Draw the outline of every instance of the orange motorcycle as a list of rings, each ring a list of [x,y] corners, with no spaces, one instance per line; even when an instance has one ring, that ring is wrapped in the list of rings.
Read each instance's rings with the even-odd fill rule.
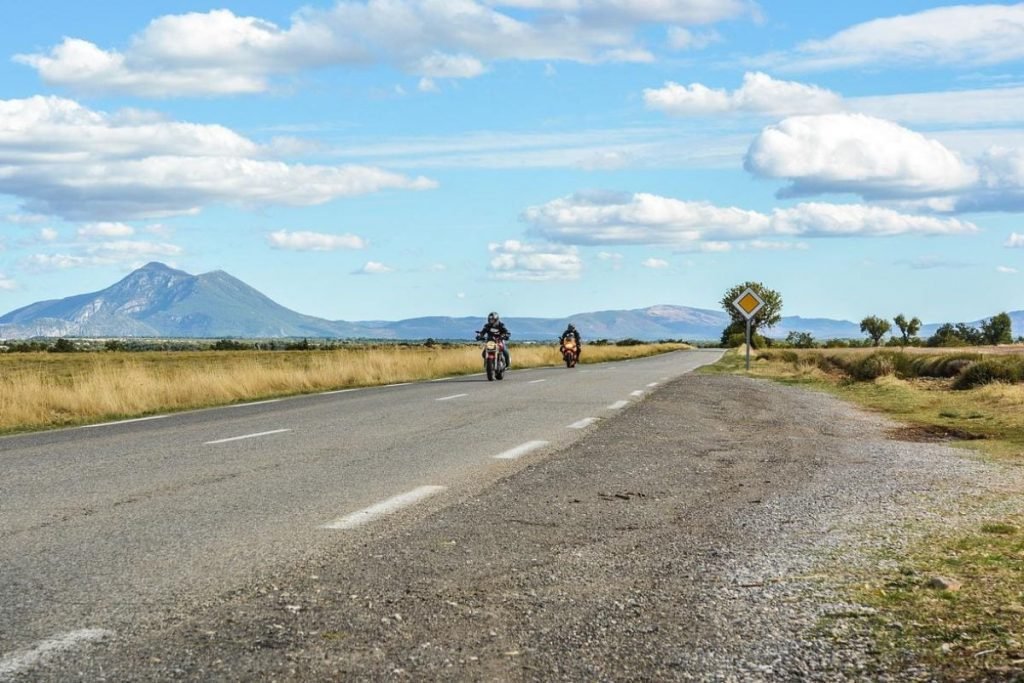
[[[578,348],[575,339],[571,337],[568,337],[561,342],[560,351],[567,368],[574,368],[578,360]]]

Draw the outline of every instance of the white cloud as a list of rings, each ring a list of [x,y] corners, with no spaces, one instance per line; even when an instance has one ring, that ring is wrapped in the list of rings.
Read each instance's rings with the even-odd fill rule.
[[[1004,244],[1005,247],[1010,248],[1024,248],[1024,234],[1013,232]]]
[[[126,237],[134,235],[135,231],[133,227],[123,223],[113,222],[99,222],[87,224],[81,227],[76,231],[77,237],[86,239],[98,237],[106,238],[115,237]]]
[[[234,203],[250,205],[310,205],[386,189],[428,189],[437,185],[424,177],[413,178],[374,167],[288,164],[263,159],[260,146],[222,126],[159,121],[132,112],[112,114],[90,110],[73,101],[54,97],[34,97],[22,100],[0,100],[0,158],[6,169],[0,176],[0,193],[20,197],[30,211],[77,220],[112,221],[195,213],[211,203]]]
[[[710,115],[724,113],[742,113],[773,116],[785,116],[795,114],[813,114],[840,111],[843,107],[842,98],[834,92],[812,85],[775,79],[764,73],[752,72],[745,74],[742,86],[732,93],[719,89],[712,89],[698,83],[684,86],[674,82],[667,82],[662,89],[644,89],[644,100],[647,107],[677,116],[700,115]]]
[[[0,290],[4,290],[9,291],[15,290],[17,286],[16,282],[12,279],[5,276],[4,274],[0,273]]]
[[[130,40],[125,51],[106,49],[80,38],[69,37],[46,52],[16,55],[15,60],[37,70],[46,83],[93,92],[129,93],[146,96],[221,95],[262,92],[271,88],[271,78],[315,67],[388,64],[414,75],[437,78],[473,78],[487,71],[486,63],[499,60],[569,60],[586,63],[651,60],[651,54],[639,41],[642,27],[652,24],[694,25],[753,15],[753,5],[745,0],[580,0],[576,2],[479,2],[475,0],[341,0],[328,9],[304,9],[293,15],[290,26],[283,27],[256,17],[238,16],[226,9],[158,17]],[[691,36],[691,45],[709,40],[710,32]]]
[[[996,271],[1003,274],[1016,274],[1019,272],[1016,268],[1005,266],[997,266]]]
[[[58,231],[49,227],[45,227],[40,229],[39,235],[41,240],[48,242],[52,242],[58,239],[59,235]]]
[[[394,268],[388,266],[380,262],[370,260],[363,267],[355,272],[355,274],[366,274],[373,275],[390,273],[394,271]]]
[[[649,258],[644,260],[641,264],[643,267],[651,269],[664,269],[669,267],[669,263],[665,260],[656,258]]]
[[[937,141],[888,121],[859,114],[827,114],[792,117],[764,129],[751,144],[745,162],[747,170],[760,176],[790,180],[791,185],[782,195],[798,196],[829,192],[854,192],[866,197],[900,197],[948,194],[967,189],[977,180],[977,170],[964,163],[957,155]]]
[[[440,90],[435,81],[430,78],[424,77],[420,79],[417,87],[420,92],[433,93],[439,92]]]
[[[1008,5],[961,5],[937,8],[913,14],[877,19],[852,26],[824,40],[804,42],[791,54],[783,56],[780,61],[790,69],[830,69],[859,67],[876,64],[918,64],[924,66],[944,64],[988,65],[1016,61],[1024,58],[1024,4]]]
[[[333,251],[341,249],[363,249],[368,245],[363,238],[350,234],[337,235],[307,231],[293,231],[279,230],[269,234],[267,238],[268,243],[272,248],[299,251]]]
[[[700,50],[712,44],[720,41],[721,37],[717,32],[713,31],[696,32],[679,26],[673,26],[668,29],[667,37],[670,48],[677,51],[692,50]]]
[[[732,242],[747,242],[749,248],[767,248],[766,238],[886,237],[900,235],[948,235],[971,234],[978,230],[974,224],[956,219],[906,214],[885,208],[853,204],[803,203],[791,208],[777,209],[768,214],[732,207],[721,207],[705,202],[684,201],[646,193],[628,194],[573,194],[526,210],[522,217],[531,225],[531,233],[553,242],[576,245],[603,245],[620,244],[669,246],[683,250],[728,251]]]
[[[65,269],[85,267],[130,264],[138,264],[140,260],[156,258],[167,259],[185,253],[182,248],[173,244],[131,240],[116,240],[114,241],[85,244],[78,253],[66,254],[36,254],[27,258],[27,265],[39,269]]]
[[[496,279],[544,281],[549,280],[571,280],[578,279],[582,271],[582,263],[575,248],[562,246],[529,244],[514,240],[508,240],[501,243],[493,243],[488,246],[491,254],[490,268]]]

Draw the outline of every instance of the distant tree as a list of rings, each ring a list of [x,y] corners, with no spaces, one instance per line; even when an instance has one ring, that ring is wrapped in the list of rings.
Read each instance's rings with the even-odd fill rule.
[[[891,324],[885,319],[874,316],[868,316],[863,319],[860,324],[860,330],[871,338],[873,346],[879,346],[882,338],[886,334],[891,330]]]
[[[1011,319],[1007,313],[1003,312],[981,323],[981,333],[984,339],[984,343],[990,345],[1007,344],[1012,343],[1013,339],[1012,332],[1012,323]]]
[[[909,345],[919,332],[922,324],[921,320],[914,316],[909,322],[901,312],[893,319],[900,333],[901,346]]]
[[[780,292],[766,288],[762,283],[749,281],[730,288],[720,301],[721,306],[730,317],[731,321],[729,325],[722,333],[722,344],[731,346],[730,341],[737,334],[742,334],[745,340],[746,324],[746,318],[733,306],[733,302],[748,288],[755,292],[765,303],[751,320],[751,343],[756,347],[761,346],[757,343],[758,331],[763,328],[769,328],[780,322],[783,302]]]
[[[63,353],[73,352],[77,350],[74,343],[65,338],[58,338],[53,345],[53,346],[48,349],[50,352]]]
[[[939,327],[936,331],[927,341],[927,345],[931,347],[953,347],[984,344],[984,337],[981,331],[962,323],[953,324],[945,323]]]
[[[815,342],[811,333],[805,332],[790,331],[786,338],[786,344],[795,348],[812,348],[815,346]]]

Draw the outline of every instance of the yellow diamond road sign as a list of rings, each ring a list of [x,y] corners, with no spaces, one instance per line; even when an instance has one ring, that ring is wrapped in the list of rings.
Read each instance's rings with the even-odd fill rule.
[[[748,288],[733,301],[733,305],[745,318],[750,319],[764,306],[764,302],[756,292]]]

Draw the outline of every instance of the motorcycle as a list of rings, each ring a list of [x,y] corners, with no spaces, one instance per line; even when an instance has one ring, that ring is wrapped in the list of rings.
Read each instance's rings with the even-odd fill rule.
[[[575,340],[571,337],[570,337],[562,341],[560,351],[567,368],[573,368],[576,364],[578,360],[578,352]]]
[[[482,354],[484,361],[484,368],[488,381],[496,380],[502,380],[506,369],[505,352],[505,340],[498,337],[488,336],[485,340],[482,336],[478,335],[476,340],[484,342]]]

